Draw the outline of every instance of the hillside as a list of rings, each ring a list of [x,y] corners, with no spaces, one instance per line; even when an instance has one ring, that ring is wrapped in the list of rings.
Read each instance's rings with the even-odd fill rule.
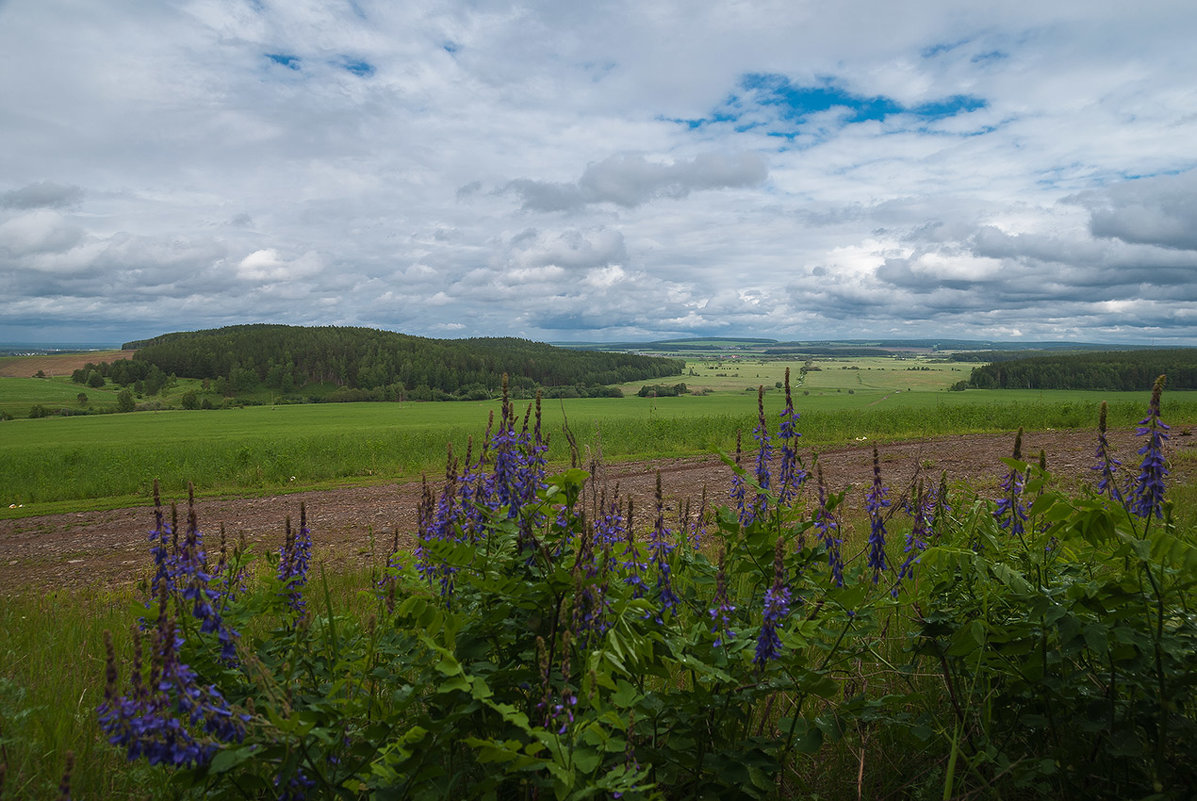
[[[595,387],[681,374],[685,364],[680,360],[621,353],[569,350],[518,338],[431,339],[366,328],[346,327],[304,327],[258,324],[169,334],[124,345],[138,350],[135,360],[181,378],[209,379],[224,393],[249,391],[260,384],[285,395],[312,386],[331,386],[343,393],[368,393],[379,398],[441,399],[445,397],[485,397],[498,391],[505,373],[515,393],[547,388],[547,394],[604,394]]]

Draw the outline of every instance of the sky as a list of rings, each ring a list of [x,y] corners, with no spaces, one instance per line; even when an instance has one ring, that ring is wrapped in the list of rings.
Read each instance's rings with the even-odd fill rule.
[[[847,0],[430,2],[426,0],[0,0],[0,342],[118,343],[167,332],[252,322],[367,326],[430,337],[517,336],[549,342],[609,342],[679,337],[756,336],[783,340],[949,338],[1197,345],[1197,15],[1191,2]]]

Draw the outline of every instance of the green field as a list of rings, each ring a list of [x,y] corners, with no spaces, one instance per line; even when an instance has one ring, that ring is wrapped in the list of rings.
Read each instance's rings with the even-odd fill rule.
[[[470,436],[480,437],[499,400],[470,402],[259,405],[207,411],[163,410],[10,420],[0,423],[0,518],[147,503],[155,478],[170,494],[180,494],[191,481],[201,494],[254,494],[409,479],[442,469],[447,442],[463,451]],[[785,402],[780,385],[789,367],[805,449],[833,446],[864,436],[880,442],[945,434],[1037,428],[1094,428],[1100,401],[1111,403],[1111,426],[1129,426],[1142,416],[1149,394],[1087,391],[992,390],[947,391],[970,368],[928,358],[859,358],[806,361],[692,359],[684,376],[663,383],[684,381],[692,393],[676,397],[636,397],[641,383],[624,385],[625,398],[548,400],[543,403],[544,428],[551,438],[550,459],[561,465],[570,459],[562,429],[565,418],[580,444],[601,450],[609,460],[731,452],[738,431],[747,436],[755,425],[757,386],[766,387],[766,412],[773,421]],[[64,379],[0,378],[0,408],[18,416],[36,402],[50,409],[112,409],[116,388],[88,389]],[[1182,425],[1197,421],[1197,398],[1183,392],[1165,395],[1165,418]],[[198,382],[182,378],[163,396],[139,399],[138,404],[172,404]],[[86,408],[76,398],[81,391],[89,395]],[[521,413],[530,404],[517,401]]]
[[[315,404],[208,411],[167,411],[5,421],[0,428],[0,518],[91,508],[109,508],[148,502],[155,478],[169,494],[180,494],[190,481],[201,494],[254,494],[413,478],[442,469],[447,441],[463,451],[469,438],[482,436],[489,413],[498,411],[499,401],[484,402]],[[835,446],[863,435],[880,442],[934,435],[1027,428],[1094,428],[1099,401],[1111,402],[1111,425],[1128,426],[1144,413],[1148,393],[1044,392],[1031,391],[895,392],[814,392],[796,397],[804,448]],[[544,403],[544,429],[551,437],[550,459],[559,464],[569,459],[562,428],[563,412],[582,446],[601,446],[605,458],[618,460],[732,451],[737,430],[749,434],[755,423],[756,395],[742,392],[668,398],[576,399]],[[1173,424],[1197,422],[1197,399],[1175,393],[1165,398],[1165,415]],[[765,409],[772,420],[783,404],[782,392],[769,393]]]

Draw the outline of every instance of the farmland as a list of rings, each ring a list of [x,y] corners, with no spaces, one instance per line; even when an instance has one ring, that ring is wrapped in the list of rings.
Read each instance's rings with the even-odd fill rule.
[[[1133,474],[1140,440],[1126,430],[1145,416],[1148,392],[946,391],[964,368],[923,359],[860,358],[808,361],[691,360],[681,397],[636,397],[642,383],[623,385],[625,398],[546,401],[541,424],[551,443],[520,435],[524,404],[492,448],[518,454],[506,501],[474,523],[463,502],[449,531],[481,526],[473,545],[417,533],[418,488],[381,486],[427,474],[440,488],[447,442],[478,445],[500,402],[290,404],[8,420],[0,425],[5,529],[29,538],[28,592],[12,592],[0,613],[10,644],[0,659],[0,733],[9,742],[9,782],[17,796],[51,797],[70,748],[80,798],[262,794],[277,780],[309,783],[309,797],[369,797],[375,788],[470,795],[499,775],[508,792],[573,797],[595,786],[633,798],[742,794],[747,797],[1093,797],[1093,784],[1139,793],[1156,778],[1165,798],[1181,798],[1189,779],[1192,632],[1182,612],[1192,600],[1194,463],[1188,430],[1197,419],[1197,398],[1166,392],[1169,520],[1137,516],[1090,494],[1097,405],[1109,401],[1110,442]],[[129,607],[144,615],[153,567],[144,539],[150,512],[120,513],[127,535],[98,537],[82,510],[146,504],[156,477],[169,502],[194,481],[210,561],[217,558],[216,524],[272,514],[273,532],[248,540],[258,559],[213,625],[186,615],[189,604],[149,599],[151,628],[181,626],[180,658],[222,688],[210,707],[249,709],[244,731],[195,728],[202,743],[220,744],[220,772],[189,761],[173,781],[103,742],[137,737],[108,711],[103,735],[94,711],[108,694],[132,705],[149,703],[130,677]],[[695,455],[733,450],[741,431],[747,480],[781,479],[785,447],[821,460],[829,495],[811,477],[794,503],[746,517],[728,497],[730,468]],[[778,431],[785,367],[791,368],[799,441],[774,435],[775,458],[755,468],[758,386],[770,430]],[[607,459],[601,496],[569,471],[564,419],[579,442]],[[316,520],[310,552],[280,551],[280,523],[303,499]],[[1003,463],[1021,425],[1029,463],[1043,446],[1052,478],[1027,465],[1016,485]],[[871,445],[879,443],[890,511],[869,504]],[[542,470],[551,488],[537,500],[517,492],[519,472]],[[579,550],[590,524],[611,515],[615,541]],[[104,691],[103,628],[113,631],[118,678]],[[222,625],[239,630],[237,666],[218,662]],[[1103,656],[1119,659],[1120,676],[1096,705],[1089,688],[1105,680]],[[1025,524],[997,512],[989,498],[1011,494],[1029,513]],[[1049,657],[1051,683],[1025,681],[1044,664],[1020,644],[1034,641]],[[525,554],[515,523],[523,513],[543,550]],[[619,485],[637,505],[613,513],[599,501]],[[179,538],[164,563],[188,565],[186,523]],[[704,486],[724,514],[698,514],[697,494]],[[215,600],[235,567],[202,580]],[[576,564],[587,559],[612,580],[587,582]],[[562,502],[575,491],[586,512],[571,518]],[[1126,734],[1108,742],[1101,733],[1111,716]],[[390,535],[401,532],[400,553],[388,570]],[[160,644],[142,670],[162,670]],[[1094,734],[1060,737],[1075,722]],[[284,685],[291,700],[276,708],[275,692]],[[587,635],[581,620],[607,620]],[[1168,691],[1169,710],[1149,700]],[[509,520],[510,503],[530,504]],[[1045,628],[1042,609],[1061,616]]]
[[[172,410],[5,421],[0,446],[0,517],[146,504],[154,478],[175,493],[192,481],[200,495],[276,492],[418,478],[423,473],[438,473],[449,441],[462,450],[471,436],[480,437],[488,414],[498,411],[498,400],[443,403],[359,403],[259,405],[220,410]],[[803,419],[804,446],[815,449],[854,440],[861,432],[878,441],[1019,428],[1093,428],[1098,403],[1110,402],[1113,426],[1126,426],[1138,419],[1147,394],[1016,390],[946,392],[966,368],[932,359],[859,358],[792,362],[768,360],[694,360],[681,377],[690,392],[678,397],[636,397],[643,382],[623,385],[624,398],[577,398],[543,402],[544,426],[551,435],[549,459],[561,465],[569,456],[561,430],[565,420],[582,445],[601,446],[606,459],[625,460],[732,452],[737,432],[748,434],[755,424],[757,387],[765,387],[765,411],[775,415],[783,403],[782,383],[787,367],[795,377],[794,402]],[[51,408],[55,399],[77,407],[79,386],[64,379],[0,379],[0,408],[21,408],[36,401]],[[1175,392],[1169,396],[1169,417],[1179,423],[1197,421],[1197,399]],[[113,392],[87,389],[90,408],[104,405]],[[184,378],[170,392],[179,394],[190,386]]]

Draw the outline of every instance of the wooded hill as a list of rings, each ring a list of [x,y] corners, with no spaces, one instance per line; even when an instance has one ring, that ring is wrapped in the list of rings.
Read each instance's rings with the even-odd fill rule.
[[[571,350],[516,338],[431,339],[366,328],[350,327],[305,327],[259,324],[168,334],[123,345],[127,349],[138,349],[133,360],[153,365],[167,375],[212,380],[218,390],[244,392],[262,384],[285,395],[311,385],[332,385],[344,391],[368,392],[379,399],[441,399],[447,397],[488,397],[499,391],[503,374],[507,374],[515,394],[542,388],[560,388],[552,396],[569,387],[568,394],[599,395],[611,393],[597,389],[607,385],[679,375],[685,367],[682,360],[617,353]]]
[[[973,369],[967,386],[976,388],[1043,389],[1087,389],[1121,391],[1150,390],[1156,377],[1165,373],[1168,389],[1197,389],[1197,349],[1116,351],[1112,352],[1078,352],[1048,355],[991,363]]]

